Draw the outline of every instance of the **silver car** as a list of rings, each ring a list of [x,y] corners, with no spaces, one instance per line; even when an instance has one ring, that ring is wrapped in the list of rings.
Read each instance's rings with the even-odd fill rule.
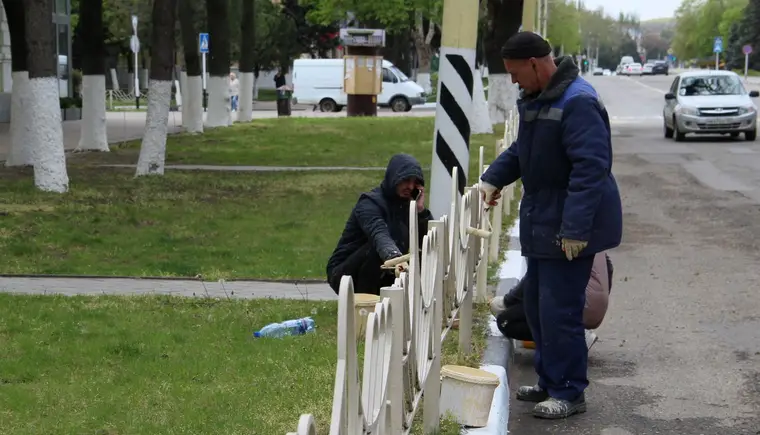
[[[757,90],[749,92],[745,89],[739,76],[731,71],[687,71],[678,75],[665,95],[665,106],[663,112],[665,138],[673,138],[677,141],[684,141],[686,134],[729,134],[733,137],[738,137],[742,132],[748,141],[755,141],[757,131],[757,108],[751,99],[760,96]]]

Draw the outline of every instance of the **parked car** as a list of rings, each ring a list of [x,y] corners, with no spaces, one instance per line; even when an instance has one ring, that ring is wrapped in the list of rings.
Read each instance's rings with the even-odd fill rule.
[[[667,63],[668,62],[655,62],[652,67],[651,74],[652,75],[669,75],[669,67]]]
[[[593,73],[594,76],[602,76],[603,74],[603,69],[599,67],[595,67],[597,68],[594,68]]]
[[[347,103],[347,95],[343,90],[344,76],[344,59],[298,59],[294,61],[293,74],[293,103],[315,105],[323,112],[340,112]],[[426,100],[426,95],[423,88],[409,78],[388,60],[382,60],[382,89],[381,94],[377,96],[377,106],[382,107],[389,107],[395,112],[402,112],[411,110],[412,106],[424,104]]]
[[[645,63],[642,67],[641,75],[650,75],[652,74],[653,66],[655,66],[651,63]]]
[[[624,75],[629,76],[634,75],[641,76],[642,74],[642,65],[639,63],[629,63],[624,69]]]
[[[603,75],[606,76],[611,76],[612,74],[611,70],[609,69],[603,69]]]
[[[677,76],[665,96],[665,105],[663,110],[664,134],[665,138],[673,138],[677,141],[683,141],[687,134],[729,134],[734,138],[743,133],[746,141],[755,141],[757,131],[757,107],[750,98],[760,97],[759,91],[746,91],[740,78],[735,72],[727,71],[702,70],[681,73]]]

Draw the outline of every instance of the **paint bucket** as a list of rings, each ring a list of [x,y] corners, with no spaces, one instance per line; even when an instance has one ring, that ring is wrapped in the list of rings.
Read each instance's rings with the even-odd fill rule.
[[[365,338],[368,316],[370,312],[374,312],[376,303],[380,302],[380,297],[375,295],[358,293],[354,295],[355,325],[356,336],[358,340],[362,340]]]
[[[500,384],[498,376],[487,371],[464,366],[447,365],[442,367],[441,372],[442,381],[440,410],[441,414],[450,413],[460,424],[471,427],[486,427],[495,390]]]

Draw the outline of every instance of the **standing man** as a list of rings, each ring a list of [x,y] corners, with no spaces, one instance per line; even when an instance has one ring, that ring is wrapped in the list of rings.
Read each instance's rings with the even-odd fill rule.
[[[520,238],[522,253],[527,259],[526,287],[524,291],[525,310],[532,337],[536,344],[534,363],[538,381],[536,385],[519,388],[516,399],[537,403],[532,413],[538,418],[559,419],[586,411],[584,390],[587,386],[587,350],[583,317],[586,293],[595,254],[619,246],[622,235],[622,208],[617,184],[611,172],[612,160],[611,132],[607,113],[594,88],[580,76],[578,68],[569,56],[554,60],[549,43],[534,32],[520,32],[508,40],[501,50],[507,71],[522,90],[518,106],[520,121],[518,139],[501,154],[481,177],[481,190],[487,202],[494,204],[502,188],[522,178],[524,191],[520,211]]]

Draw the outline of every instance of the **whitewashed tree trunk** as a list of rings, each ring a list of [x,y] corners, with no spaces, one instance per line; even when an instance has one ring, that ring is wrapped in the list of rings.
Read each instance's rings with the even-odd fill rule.
[[[506,122],[508,112],[516,103],[517,95],[515,85],[511,83],[510,75],[506,74],[497,74],[489,73],[488,96],[488,104],[490,120],[493,125]]]
[[[180,71],[180,86],[182,97],[181,111],[182,121],[182,126],[187,128],[188,116],[188,77],[186,71]]]
[[[493,133],[493,129],[489,115],[489,108],[486,100],[485,93],[480,72],[476,68],[473,71],[474,86],[473,91],[473,109],[470,113],[471,119],[470,118],[471,132],[473,134],[489,134]]]
[[[259,95],[260,84],[258,75],[255,75],[254,78],[254,89],[253,94],[254,100],[258,101]]]
[[[5,164],[7,166],[25,166],[34,164],[33,157],[32,143],[30,139],[30,130],[32,119],[30,115],[29,108],[30,104],[29,100],[30,96],[29,78],[28,71],[17,71],[12,73],[13,90],[11,97],[10,145],[10,149]]]
[[[183,113],[183,124],[187,132],[196,134],[204,132],[203,113],[203,87],[202,78],[199,74],[198,76],[187,76],[187,90],[184,102],[187,107],[187,117],[185,121]]]
[[[231,111],[229,87],[229,75],[223,76],[209,76],[207,83],[208,89],[208,109],[206,123],[206,127],[225,127],[231,125]]]
[[[415,14],[415,22],[414,41],[419,63],[419,67],[417,73],[417,83],[422,87],[426,94],[430,94],[432,90],[431,76],[430,72],[433,53],[431,45],[432,40],[435,34],[436,24],[431,22],[429,23],[427,35],[424,31],[424,24],[423,15],[420,11]]]
[[[239,111],[237,113],[237,122],[249,122],[253,120],[253,104],[254,82],[255,81],[254,72],[240,73]]]
[[[112,83],[112,90],[116,91],[120,90],[120,88],[117,71],[113,68],[111,68],[110,71]]]
[[[166,145],[168,129],[169,108],[171,100],[171,94],[172,82],[168,80],[157,80],[153,79],[149,81],[148,108],[146,118],[146,127],[141,146],[136,172],[136,176],[149,175],[164,175]]]
[[[107,137],[106,102],[105,98],[106,92],[106,80],[105,75],[84,75],[82,79],[82,96],[83,100],[82,109],[82,120],[80,124],[80,141],[76,151],[91,150],[109,152],[109,147]]]
[[[63,141],[61,113],[59,105],[59,96],[58,79],[54,77],[41,77],[29,79],[29,108],[27,113],[35,115],[29,117],[29,128],[28,137],[33,156],[35,186],[42,191],[61,193],[68,191],[68,180]]]

